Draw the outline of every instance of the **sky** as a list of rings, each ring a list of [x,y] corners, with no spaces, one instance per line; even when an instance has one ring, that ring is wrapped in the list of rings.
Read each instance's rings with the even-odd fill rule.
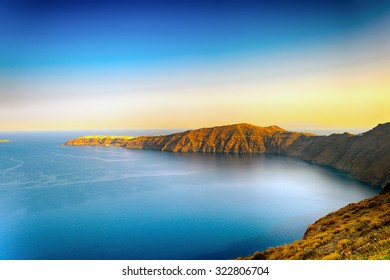
[[[390,1],[341,0],[261,1],[183,0],[179,1],[61,0],[0,0],[0,131],[19,130],[125,129],[136,128],[194,128],[245,122],[261,126],[277,125],[290,130],[330,129],[365,130],[390,120]]]

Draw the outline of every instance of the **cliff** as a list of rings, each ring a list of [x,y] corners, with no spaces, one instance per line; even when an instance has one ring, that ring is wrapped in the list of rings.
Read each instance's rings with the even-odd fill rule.
[[[327,136],[317,136],[313,134],[286,131],[278,126],[259,127],[248,124],[241,124],[191,130],[180,133],[162,136],[121,137],[107,136],[87,136],[68,141],[66,145],[83,145],[115,146],[133,149],[151,149],[175,152],[235,153],[267,153],[280,154],[297,157],[314,163],[333,167],[348,173],[358,179],[377,185],[386,186],[380,194],[374,197],[355,204],[351,204],[327,215],[308,227],[302,239],[289,244],[268,249],[263,252],[257,252],[250,256],[238,259],[390,259],[390,123],[381,124],[369,131],[360,135],[355,135],[346,133]]]
[[[290,145],[298,138],[305,135],[309,136],[310,134],[292,132],[288,132],[278,126],[260,127],[244,123],[240,124],[198,129],[162,136],[142,136],[124,142],[114,137],[109,137],[103,138],[101,135],[96,142],[91,136],[87,139],[83,137],[68,141],[65,145],[111,145],[134,149],[150,149],[175,152],[192,152],[215,153],[278,153],[285,148]]]
[[[73,140],[70,140],[65,143],[65,145],[74,146],[115,146],[120,147],[126,145],[127,142],[131,140],[135,139],[135,137],[129,136],[82,136],[84,137],[79,137]]]
[[[313,134],[287,131],[277,126],[260,127],[244,123],[240,124],[190,130],[184,132],[161,136],[122,137],[108,136],[91,136],[76,138],[65,143],[69,145],[86,146],[92,145],[107,146],[115,146],[132,149],[150,149],[175,152],[231,153],[265,153],[282,154],[297,157],[314,163],[333,167],[350,174],[356,178],[375,185],[384,185],[390,181],[390,123],[382,124],[361,135],[355,135],[346,133],[327,136],[317,136]]]
[[[387,185],[380,194],[357,203],[352,203],[341,209],[328,214],[309,226],[301,240],[294,241],[293,243],[268,249],[263,252],[257,252],[250,256],[237,259],[301,259],[365,259],[390,259],[390,185]]]
[[[320,137],[302,138],[292,144],[287,150],[287,155],[295,156],[300,158],[317,164],[331,166],[348,173],[356,178],[370,183],[376,185],[384,185],[390,181],[390,123],[379,125],[373,129],[361,135],[354,135],[346,133],[342,134],[335,134],[325,137]]]

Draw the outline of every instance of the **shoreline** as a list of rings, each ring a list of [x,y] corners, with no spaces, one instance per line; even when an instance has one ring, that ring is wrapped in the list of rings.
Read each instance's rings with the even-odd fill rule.
[[[129,139],[122,137],[103,136],[91,137],[81,137],[67,141],[64,145],[73,146],[113,146],[130,149],[139,149],[186,153],[233,154],[270,154],[287,156],[299,159],[315,165],[336,170],[364,183],[382,187],[382,192],[372,197],[356,203],[351,203],[322,217],[307,227],[306,231],[301,240],[297,240],[290,244],[274,247],[270,247],[262,252],[256,252],[250,256],[237,258],[241,259],[370,259],[390,258],[390,187],[390,122],[378,126],[360,135],[346,133],[327,136],[319,136],[306,133],[290,132],[276,126],[268,127],[259,127],[248,124],[241,124],[193,130],[162,136],[142,136]]]
[[[237,260],[390,260],[390,184],[388,184],[380,193],[357,203],[351,203],[339,209],[324,215],[308,226],[302,238],[291,243],[267,248],[261,252],[257,251],[251,255],[243,257],[238,257]]]
[[[346,133],[327,136],[318,136],[313,134],[287,131],[277,126],[263,127],[244,123],[240,124],[197,129],[166,135],[129,137],[131,136],[89,136],[79,137],[68,141],[63,145],[72,146],[114,146],[129,149],[140,149],[187,153],[242,154],[271,154],[291,156],[321,166],[331,167],[348,174],[352,177],[375,186],[386,186],[390,181],[390,123],[381,124],[361,135],[354,135]]]

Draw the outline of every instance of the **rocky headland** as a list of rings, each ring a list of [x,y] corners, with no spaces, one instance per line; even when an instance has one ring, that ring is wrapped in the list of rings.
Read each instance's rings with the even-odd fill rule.
[[[160,136],[123,137],[109,136],[87,136],[68,141],[65,145],[74,146],[114,146],[132,149],[149,149],[174,152],[228,153],[259,154],[265,153],[292,156],[317,164],[332,167],[347,173],[356,178],[374,185],[380,185],[384,188],[381,193],[373,197],[357,203],[352,203],[341,209],[326,215],[308,227],[302,239],[289,244],[268,249],[240,259],[390,259],[390,123],[381,124],[363,134],[355,135],[347,133],[327,136],[320,136],[308,133],[293,132],[287,131],[277,126],[261,127],[245,124],[240,124],[190,130],[184,132]]]
[[[287,131],[277,126],[261,127],[243,123],[239,124],[198,129],[162,136],[142,136],[138,137],[122,136],[89,136],[76,138],[65,143],[70,146],[114,146],[131,149],[148,149],[175,152],[229,153],[258,154],[266,153],[293,156],[313,163],[332,167],[347,173],[356,178],[374,185],[385,185],[390,182],[390,123],[381,124],[371,130],[360,135],[355,135],[347,133],[341,134],[333,134],[329,136],[318,136],[313,134]]]

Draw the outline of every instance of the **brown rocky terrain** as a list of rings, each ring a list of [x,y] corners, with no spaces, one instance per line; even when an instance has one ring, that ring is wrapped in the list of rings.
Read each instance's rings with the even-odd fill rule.
[[[301,240],[297,240],[290,244],[267,249],[263,252],[257,252],[250,256],[238,258],[242,259],[304,259],[390,259],[390,184],[381,193],[371,198],[362,201],[358,203],[352,203],[341,209],[328,214],[309,226]]]
[[[328,136],[300,138],[287,148],[286,154],[304,159],[317,164],[330,166],[348,173],[352,176],[360,180],[376,185],[384,185],[390,182],[390,123],[381,124],[371,130],[360,135],[355,135],[347,133],[341,134],[335,134]]]
[[[143,136],[139,137],[113,136],[87,136],[68,141],[65,145],[82,146],[115,146],[132,149],[150,149],[175,152],[231,153],[265,153],[282,154],[297,157],[314,163],[333,167],[345,172],[360,180],[376,185],[384,185],[390,181],[390,123],[382,124],[361,135],[355,135],[346,133],[327,136],[317,136],[313,134],[287,131],[277,126],[260,127],[244,123],[240,124],[190,130],[184,132],[161,136]]]
[[[127,136],[83,136],[66,142],[65,145],[76,146],[114,146],[121,147],[125,145],[129,141],[133,139],[135,139],[135,137]]]
[[[298,138],[305,135],[309,136],[313,134],[290,132],[276,126],[260,127],[244,123],[240,124],[190,130],[184,132],[161,136],[142,136],[124,142],[114,137],[110,137],[95,139],[92,136],[87,138],[83,137],[68,141],[65,145],[107,145],[120,146],[125,148],[140,149],[151,149],[175,152],[192,152],[215,153],[278,153],[283,149],[290,145]]]
[[[372,184],[386,186],[380,194],[357,203],[350,204],[343,208],[331,213],[320,219],[308,227],[302,239],[289,244],[268,249],[263,252],[255,252],[252,256],[238,258],[242,259],[390,259],[390,123],[381,124],[369,131],[360,135],[355,135],[347,133],[327,136],[317,136],[312,134],[287,131],[277,126],[259,127],[248,124],[241,124],[191,130],[180,133],[162,136],[121,137],[109,136],[87,136],[68,141],[65,145],[92,146],[115,146],[133,149],[151,149],[175,152],[235,153],[267,153],[288,155],[300,158],[316,164],[330,166],[348,173],[354,177]]]

